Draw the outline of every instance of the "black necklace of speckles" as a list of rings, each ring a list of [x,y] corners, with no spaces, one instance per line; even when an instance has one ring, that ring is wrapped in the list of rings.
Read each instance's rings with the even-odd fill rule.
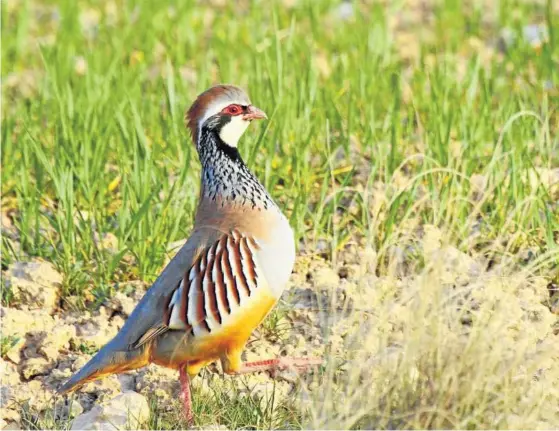
[[[215,201],[218,196],[222,198],[222,205],[227,201],[235,205],[248,206],[265,209],[277,207],[262,184],[248,168],[242,159],[237,149],[224,143],[217,133],[204,127],[201,132],[198,147],[199,158],[202,165],[202,176],[201,180],[203,195]]]

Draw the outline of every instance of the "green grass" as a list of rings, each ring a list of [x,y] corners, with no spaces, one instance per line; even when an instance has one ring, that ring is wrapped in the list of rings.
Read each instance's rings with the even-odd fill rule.
[[[336,261],[346,244],[368,244],[379,252],[378,273],[388,270],[395,245],[408,241],[426,224],[442,227],[461,250],[486,255],[490,261],[532,250],[536,258],[530,270],[557,280],[559,256],[559,193],[542,183],[542,171],[559,167],[559,12],[553,1],[503,1],[493,6],[477,1],[440,0],[428,6],[429,21],[402,21],[404,15],[421,13],[404,2],[355,2],[355,16],[347,22],[336,18],[337,1],[300,0],[290,9],[278,2],[224,2],[223,7],[197,2],[23,1],[2,3],[2,211],[11,215],[19,241],[2,237],[2,265],[36,256],[53,262],[64,275],[63,297],[66,307],[95,308],[112,295],[119,282],[138,279],[154,281],[166,260],[168,244],[189,235],[198,194],[199,163],[183,121],[183,113],[199,92],[219,81],[245,86],[254,103],[268,113],[269,122],[251,126],[241,144],[242,155],[289,216],[301,246]],[[547,25],[548,39],[536,48],[520,37],[502,54],[494,47],[501,30],[506,27],[521,35],[524,26],[535,23]],[[239,406],[239,419],[223,421],[233,426],[278,427],[268,419],[256,423],[247,406]],[[262,328],[266,334],[282,328],[280,311]],[[482,175],[487,183],[474,199],[476,175]],[[115,249],[98,239],[107,234],[116,236]],[[11,295],[3,290],[2,303],[10,303]],[[152,426],[164,426],[155,415]],[[420,269],[424,264],[420,255],[415,262]]]
[[[193,393],[193,410],[196,424],[207,427],[220,425],[225,426],[229,429],[300,429],[302,425],[301,411],[295,407],[295,403],[278,400],[275,387],[271,387],[271,393],[266,397],[254,391],[250,384],[246,384],[242,391],[236,386],[232,384],[231,378],[224,379],[220,376],[213,376],[209,390],[203,391],[194,386]],[[170,404],[171,409],[162,409],[160,403],[156,397],[150,397],[150,418],[145,425],[147,429],[160,430],[187,429],[187,424],[182,414],[182,406],[180,402],[176,401]],[[38,430],[45,429],[70,429],[71,423],[69,419],[59,418],[61,405],[56,405],[56,398],[50,401],[51,407],[39,416],[27,404],[21,405],[22,419],[22,426],[26,429]],[[196,379],[208,379],[209,374],[203,374]]]
[[[193,390],[193,408],[195,423],[206,427],[219,425],[224,426],[228,429],[300,429],[302,425],[301,413],[292,402],[278,401],[275,387],[271,387],[271,392],[267,398],[253,391],[249,383],[242,392],[227,379],[221,380],[222,376],[214,376],[209,387],[209,391],[204,392]],[[156,399],[153,399],[151,405],[152,414],[148,423],[148,429],[185,429],[187,424],[182,415],[182,409],[180,403],[175,403],[172,412],[162,412]]]
[[[0,357],[4,358],[9,351],[13,347],[19,342],[20,338],[16,336],[13,335],[5,337],[1,337],[0,344]]]

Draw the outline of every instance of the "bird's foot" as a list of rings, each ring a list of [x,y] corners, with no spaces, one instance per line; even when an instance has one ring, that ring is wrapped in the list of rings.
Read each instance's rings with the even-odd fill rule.
[[[277,371],[292,370],[299,373],[307,370],[312,367],[318,366],[322,364],[322,360],[319,358],[298,358],[280,357],[278,358],[244,363],[241,368],[236,374],[243,374],[264,371],[269,371],[274,376]]]

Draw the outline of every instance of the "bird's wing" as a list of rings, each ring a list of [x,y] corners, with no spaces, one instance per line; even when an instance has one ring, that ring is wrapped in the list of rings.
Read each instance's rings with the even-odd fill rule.
[[[253,237],[243,234],[236,229],[229,233],[223,234],[212,244],[199,254],[190,267],[176,283],[175,288],[169,292],[160,310],[162,318],[159,324],[149,329],[139,340],[136,348],[170,329],[177,330],[192,331],[194,336],[202,335],[220,327],[248,300],[258,287],[259,272],[255,257],[260,247],[258,243]]]
[[[91,360],[67,381],[58,391],[63,394],[71,391],[89,381],[111,374],[137,368],[146,365],[149,360],[149,350],[138,345],[141,339],[145,345],[145,340],[151,339],[164,329],[163,320],[161,309],[165,306],[169,293],[173,291],[183,278],[185,273],[197,259],[200,253],[207,249],[208,245],[213,244],[222,234],[219,230],[204,227],[195,229],[186,243],[164,270],[142,299],[117,335],[98,352]]]
[[[163,331],[163,316],[161,312],[168,300],[168,295],[175,290],[200,254],[224,234],[213,228],[204,227],[195,229],[185,244],[164,270],[141,300],[127,320],[125,324],[110,344],[124,350],[134,349]]]

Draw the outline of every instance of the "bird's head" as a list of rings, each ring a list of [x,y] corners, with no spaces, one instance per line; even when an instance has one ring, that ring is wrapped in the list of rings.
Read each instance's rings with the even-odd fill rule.
[[[199,140],[204,131],[216,133],[226,145],[236,149],[239,140],[252,120],[268,118],[262,110],[252,105],[248,96],[241,88],[231,85],[217,85],[210,88],[198,96],[196,100],[186,114],[186,122],[191,131],[194,142],[199,146]]]

